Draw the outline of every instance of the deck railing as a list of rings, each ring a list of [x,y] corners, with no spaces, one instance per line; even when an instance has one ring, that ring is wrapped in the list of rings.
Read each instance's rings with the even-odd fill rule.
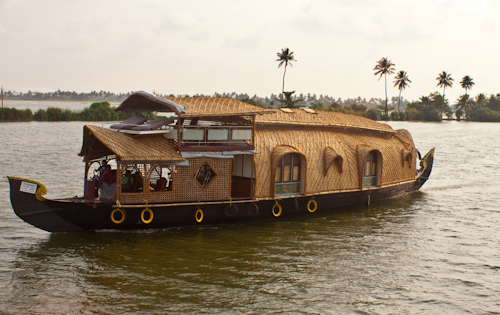
[[[253,128],[250,126],[182,126],[181,131],[181,146],[211,146],[215,145],[222,146],[249,146],[253,145]]]

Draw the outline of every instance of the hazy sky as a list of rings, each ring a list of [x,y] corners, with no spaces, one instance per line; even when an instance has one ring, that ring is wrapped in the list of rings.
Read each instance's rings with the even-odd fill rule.
[[[459,83],[463,75],[470,75],[475,83],[471,95],[500,93],[499,77],[500,63],[500,1],[496,0],[281,0],[277,1],[165,0],[128,1],[124,0],[63,0],[0,0],[0,83],[5,90],[49,92],[59,89],[81,92],[100,91],[124,92],[142,90],[167,94],[209,94],[227,92],[246,93],[265,97],[281,91],[283,68],[277,68],[276,55],[282,48],[289,47],[297,60],[287,71],[285,90],[306,94],[324,94],[344,99],[355,97],[384,98],[384,82],[375,77],[373,69],[377,60],[387,56],[396,66],[396,70],[406,70],[413,83],[403,92],[403,97],[413,100],[438,90],[436,78],[441,71],[448,71],[455,80],[452,88],[445,92],[452,103],[464,92]],[[397,96],[398,90],[392,86],[394,77],[389,77],[389,97]]]

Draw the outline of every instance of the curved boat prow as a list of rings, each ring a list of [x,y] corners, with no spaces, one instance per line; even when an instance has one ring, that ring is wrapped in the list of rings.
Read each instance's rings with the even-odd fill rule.
[[[43,197],[47,191],[46,187],[42,184],[36,181],[24,178],[8,176],[10,187],[10,197],[12,206],[16,215],[26,222],[31,224],[41,229],[51,232],[76,231],[82,229],[63,219],[58,213],[64,210],[59,207],[55,207]]]
[[[434,152],[435,148],[433,148],[420,160],[420,164],[421,168],[418,171],[415,184],[413,188],[415,191],[419,189],[426,182],[429,177],[431,173],[433,164]]]

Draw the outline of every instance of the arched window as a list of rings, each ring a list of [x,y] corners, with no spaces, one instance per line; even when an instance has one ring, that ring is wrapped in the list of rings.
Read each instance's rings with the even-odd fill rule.
[[[363,176],[363,187],[376,187],[377,185],[378,167],[378,155],[376,151],[373,151],[369,152],[365,160]]]
[[[301,170],[301,166],[300,159],[299,155],[292,153],[283,156],[279,161],[276,167],[275,180],[275,194],[300,194]]]

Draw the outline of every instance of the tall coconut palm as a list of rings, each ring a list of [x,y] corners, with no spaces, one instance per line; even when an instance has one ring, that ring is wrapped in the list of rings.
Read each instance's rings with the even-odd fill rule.
[[[441,108],[441,115],[443,115],[444,105],[445,103],[446,105],[445,92],[446,87],[452,87],[454,79],[450,76],[452,75],[447,73],[448,72],[442,71],[444,72],[440,73],[436,79],[438,82],[437,86],[442,87],[443,89],[443,99],[444,103],[442,107]]]
[[[394,66],[396,65],[392,63],[393,62],[386,57],[382,57],[377,63],[373,70],[375,71],[374,75],[380,75],[379,79],[379,81],[383,74],[385,78],[385,96],[386,98],[384,110],[384,114],[387,115],[388,113],[388,108],[387,87],[387,74],[393,74],[395,70]]]
[[[443,98],[445,98],[445,89],[448,87],[452,87],[454,79],[450,76],[452,75],[447,73],[448,72],[442,71],[444,72],[440,73],[436,79],[438,82],[437,86],[442,87],[443,89]]]
[[[466,89],[465,90],[465,95],[467,95],[467,91],[470,90],[475,83],[474,83],[472,78],[469,76],[467,75],[463,77],[460,83],[462,88]]]
[[[409,79],[406,71],[400,70],[397,74],[394,81],[394,87],[398,86],[397,87],[399,91],[398,111],[399,112],[400,111],[401,93],[406,87],[409,87],[409,83],[411,83],[411,80]]]
[[[291,62],[293,61],[295,62],[294,53],[289,50],[289,48],[283,48],[280,53],[279,51],[277,54],[278,58],[279,59],[275,60],[279,62],[278,68],[280,68],[283,64],[285,65],[284,69],[283,82],[282,89],[282,93],[281,97],[283,98],[284,92],[285,77],[286,73],[286,69],[288,65],[293,66]]]

